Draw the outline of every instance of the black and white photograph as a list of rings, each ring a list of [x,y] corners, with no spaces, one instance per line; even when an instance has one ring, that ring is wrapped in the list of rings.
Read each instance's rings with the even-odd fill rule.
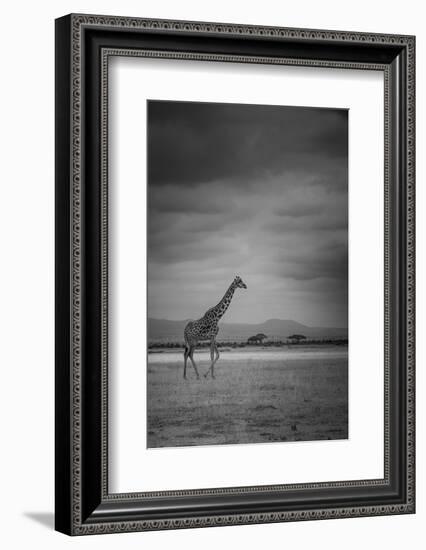
[[[288,106],[147,100],[148,263],[147,448],[151,448],[347,439],[349,431],[348,406],[348,134],[349,114],[347,109]]]
[[[263,550],[276,544],[294,550],[417,550],[424,546],[426,515],[425,434],[426,394],[426,290],[426,186],[415,183],[426,179],[425,147],[426,32],[424,3],[360,0],[352,5],[334,0],[293,2],[108,0],[38,2],[22,1],[2,4],[2,212],[1,326],[2,342],[0,542],[4,550],[198,550]]]

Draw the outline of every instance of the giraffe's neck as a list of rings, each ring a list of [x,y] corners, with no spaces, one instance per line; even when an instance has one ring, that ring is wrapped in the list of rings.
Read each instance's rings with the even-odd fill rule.
[[[232,283],[228,289],[220,302],[213,308],[212,308],[215,315],[218,321],[223,315],[224,315],[228,308],[230,304],[235,291],[235,287],[233,283]]]

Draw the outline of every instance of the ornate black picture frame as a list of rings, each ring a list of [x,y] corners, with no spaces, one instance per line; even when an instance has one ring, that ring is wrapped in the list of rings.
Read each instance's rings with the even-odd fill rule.
[[[56,449],[56,530],[75,535],[242,524],[415,513],[414,410],[414,267],[415,37],[406,36],[222,24],[72,14],[56,20]],[[385,217],[385,284],[384,479],[288,485],[257,486],[144,493],[112,494],[108,492],[107,443],[108,365],[107,234],[108,222],[107,207],[108,189],[107,144],[108,100],[107,90],[108,58],[115,55],[200,60],[377,70],[384,73],[385,165],[384,197]]]

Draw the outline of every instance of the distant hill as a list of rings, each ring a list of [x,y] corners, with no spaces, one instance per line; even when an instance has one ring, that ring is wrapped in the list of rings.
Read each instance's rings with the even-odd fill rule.
[[[271,319],[259,324],[233,323],[219,323],[219,328],[218,341],[246,341],[249,337],[259,333],[263,333],[267,335],[268,339],[277,340],[284,340],[293,334],[304,334],[307,338],[324,339],[332,339],[347,338],[348,334],[347,328],[309,327],[292,320]],[[161,342],[179,342],[183,341],[183,332],[185,327],[189,320],[176,321],[148,318],[148,339],[150,343]]]

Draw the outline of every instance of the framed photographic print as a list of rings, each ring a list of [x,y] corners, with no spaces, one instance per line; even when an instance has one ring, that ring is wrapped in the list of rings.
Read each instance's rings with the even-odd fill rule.
[[[371,34],[72,14],[56,20],[56,530],[72,535],[414,513],[414,223],[415,39],[411,36]]]

